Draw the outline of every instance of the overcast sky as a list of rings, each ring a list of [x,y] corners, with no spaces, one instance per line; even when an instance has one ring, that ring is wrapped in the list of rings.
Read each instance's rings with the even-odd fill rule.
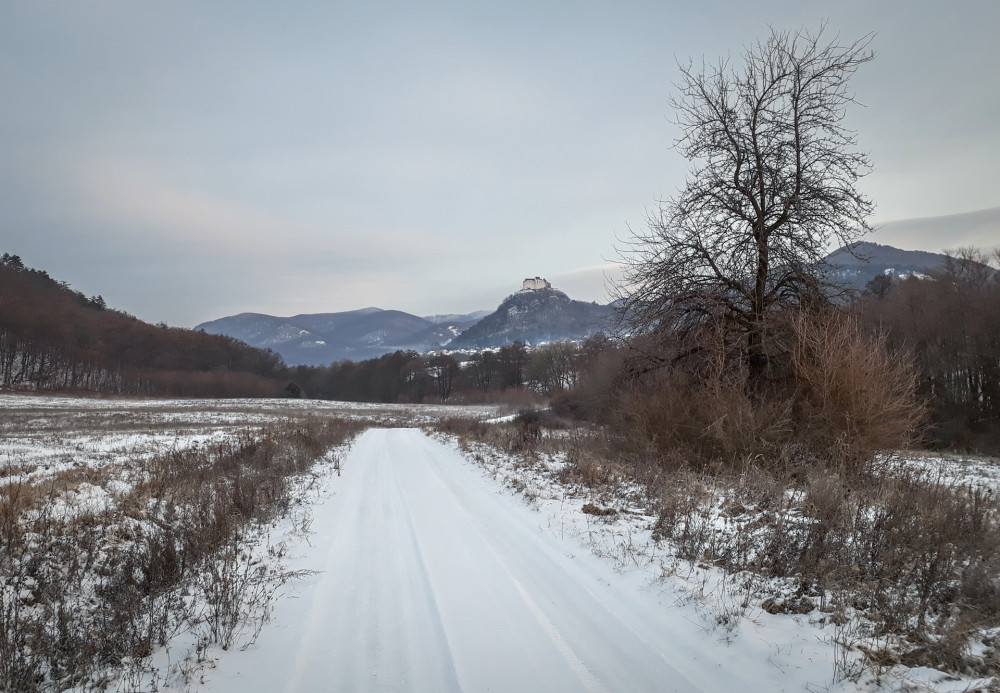
[[[1000,58],[995,43],[1000,23],[1000,2],[992,0],[691,1],[335,2],[0,0],[0,249],[146,320],[184,326],[244,311],[288,315],[376,306],[423,314],[492,309],[527,276],[542,275],[577,299],[605,300],[601,269],[615,258],[615,239],[642,225],[647,210],[682,186],[687,163],[671,146],[676,136],[668,104],[680,59],[739,55],[742,47],[776,29],[827,27],[849,41],[874,30],[877,56],[851,83],[864,106],[848,113],[876,167],[862,187],[878,204],[876,242],[934,251],[966,244],[1000,246]]]

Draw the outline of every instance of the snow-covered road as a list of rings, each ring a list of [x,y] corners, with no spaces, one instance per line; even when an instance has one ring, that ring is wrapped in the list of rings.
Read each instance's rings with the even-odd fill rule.
[[[544,520],[517,498],[498,493],[498,485],[454,449],[435,441],[416,429],[371,429],[359,437],[332,487],[334,493],[317,508],[309,544],[292,567],[319,571],[291,586],[295,597],[282,599],[254,646],[242,652],[226,652],[205,677],[209,691],[518,691],[743,691],[758,674],[775,684],[778,672],[743,648],[730,648],[693,621],[643,576],[622,576],[571,538],[562,539],[541,525]]]

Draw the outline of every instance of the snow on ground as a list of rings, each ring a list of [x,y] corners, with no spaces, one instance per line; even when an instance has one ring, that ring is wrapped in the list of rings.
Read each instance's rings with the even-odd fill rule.
[[[157,412],[174,412],[187,420],[194,416],[208,421],[240,415],[247,417],[257,416],[264,420],[278,416],[315,412],[349,416],[372,414],[379,416],[395,416],[406,422],[427,423],[443,416],[472,416],[481,417],[496,416],[503,405],[392,404],[300,399],[165,399],[94,397],[76,397],[51,395],[19,394],[0,392],[0,411],[23,410],[58,410],[82,413],[89,411],[116,412],[150,410]]]
[[[576,541],[555,536],[542,515],[514,496],[498,494],[499,486],[453,448],[434,441],[417,429],[370,429],[356,442],[327,501],[316,509],[309,549],[288,567],[316,572],[293,586],[296,598],[281,600],[252,648],[220,654],[213,668],[204,672],[204,690],[219,693],[253,690],[284,691],[348,690],[485,691],[665,691],[802,690],[807,683],[828,681],[830,673],[823,668],[825,646],[792,630],[784,634],[784,653],[763,638],[747,637],[738,646],[726,645],[672,589],[647,570],[620,572]]]
[[[187,633],[153,656],[158,690],[182,692],[354,690],[639,691],[968,691],[986,687],[989,682],[948,676],[932,669],[892,669],[851,680],[842,675],[857,671],[857,653],[836,644],[845,635],[819,613],[777,616],[741,604],[740,576],[725,577],[709,566],[681,565],[650,537],[653,518],[643,514],[642,503],[593,497],[559,483],[559,459],[543,459],[533,466],[478,450],[462,454],[453,442],[433,441],[418,430],[375,428],[360,437],[341,466],[325,465],[316,484],[310,536],[301,535],[309,521],[301,515],[281,523],[261,544],[261,555],[281,544],[286,571],[303,576],[286,584],[269,622],[246,650],[203,650]],[[123,459],[217,440],[246,427],[309,414],[333,414],[410,427],[456,414],[494,420],[504,414],[493,407],[362,405],[295,400],[146,400],[90,399],[0,394],[0,476],[44,474],[70,468],[120,464]],[[997,486],[1000,470],[993,462],[922,457],[915,462],[956,480]],[[109,489],[82,481],[73,491],[74,503],[100,506]],[[615,513],[594,514],[614,502]]]
[[[982,457],[947,454],[929,454],[910,454],[901,462],[904,467],[909,466],[925,472],[931,480],[939,480],[948,485],[990,489],[1000,493],[1000,464],[997,459]]]
[[[835,643],[838,631],[815,616],[775,615],[733,606],[731,623],[718,619],[738,590],[721,588],[719,574],[708,569],[668,575],[649,535],[649,518],[627,510],[605,520],[587,513],[544,470],[558,472],[557,461],[526,470],[492,458],[484,468],[450,443],[432,440],[416,429],[371,429],[357,440],[338,477],[325,478],[326,492],[314,510],[312,537],[288,562],[288,569],[308,571],[308,578],[287,585],[291,597],[279,601],[255,643],[242,651],[210,651],[193,690],[220,693],[254,690],[295,692],[320,690],[535,691],[968,691],[988,682],[954,678],[932,669],[890,670],[855,681],[841,677],[853,655]]]
[[[875,666],[863,662],[862,648],[878,643],[878,639],[869,637],[862,622],[837,623],[821,609],[798,615],[766,613],[761,607],[759,593],[793,594],[795,586],[753,574],[728,574],[706,563],[680,560],[667,543],[654,541],[652,529],[657,518],[646,514],[643,489],[636,485],[611,484],[612,491],[567,486],[560,473],[564,465],[559,456],[540,455],[533,464],[506,458],[483,444],[469,444],[467,452],[492,478],[530,500],[554,536],[574,537],[623,572],[658,573],[660,580],[677,594],[678,601],[692,608],[699,623],[731,647],[740,650],[748,637],[769,643],[775,655],[769,661],[783,673],[803,667],[803,657],[820,666],[812,670],[826,673],[826,679],[809,679],[802,689],[793,684],[747,685],[747,690],[872,691],[944,692],[997,690],[993,679],[958,676],[925,667]],[[1000,461],[993,459],[951,459],[934,456],[911,455],[894,461],[903,468],[911,464],[948,484],[998,487],[995,480],[1000,479]],[[819,651],[796,650],[797,641],[824,643]]]

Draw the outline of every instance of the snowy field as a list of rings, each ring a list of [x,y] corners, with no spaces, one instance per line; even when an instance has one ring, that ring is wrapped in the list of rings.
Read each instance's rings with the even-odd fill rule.
[[[996,459],[981,457],[950,454],[945,455],[927,453],[923,454],[911,454],[905,460],[905,464],[924,471],[933,479],[939,479],[943,482],[952,486],[967,486],[991,490],[995,493],[1000,493],[1000,462]]]
[[[240,432],[291,419],[333,416],[371,422],[376,425],[419,426],[444,416],[495,417],[501,410],[491,406],[394,405],[287,399],[233,399],[217,400],[81,398],[38,395],[17,395],[0,393],[0,485],[15,478],[35,482],[56,474],[82,468],[94,469],[142,460],[170,451],[230,439]]]
[[[539,456],[532,465],[477,444],[462,450],[451,436],[430,437],[417,428],[443,416],[501,420],[508,413],[493,407],[371,405],[289,400],[126,400],[0,395],[0,477],[41,486],[61,477],[79,478],[91,505],[115,498],[136,461],[234,438],[268,424],[333,416],[370,421],[375,425],[346,448],[329,453],[300,485],[296,510],[253,534],[254,546],[239,550],[246,567],[267,568],[269,596],[259,613],[241,612],[247,623],[227,647],[206,638],[204,627],[182,627],[127,677],[108,681],[108,689],[220,693],[251,691],[783,691],[994,691],[990,680],[948,675],[930,668],[861,668],[856,636],[818,609],[806,614],[770,614],[752,601],[740,575],[727,577],[710,565],[681,562],[651,536],[655,518],[645,513],[638,488],[612,498],[564,482],[560,457]],[[994,462],[923,456],[914,462],[956,482],[995,487],[1000,474]],[[85,481],[96,469],[101,483]]]

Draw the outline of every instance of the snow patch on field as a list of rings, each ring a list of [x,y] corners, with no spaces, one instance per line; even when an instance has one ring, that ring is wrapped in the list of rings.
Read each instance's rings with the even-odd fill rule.
[[[368,421],[381,426],[420,426],[445,417],[489,418],[498,416],[501,410],[497,406],[405,405],[290,399],[241,399],[219,400],[193,399],[119,399],[0,393],[0,485],[14,481],[37,483],[42,479],[75,470],[95,470],[143,461],[172,450],[180,450],[231,440],[241,432],[285,420],[313,416],[331,416]]]
[[[996,459],[983,457],[952,455],[928,455],[910,455],[905,459],[904,464],[926,472],[931,480],[940,480],[949,486],[968,486],[981,489],[988,489],[1000,494],[1000,462]]]

